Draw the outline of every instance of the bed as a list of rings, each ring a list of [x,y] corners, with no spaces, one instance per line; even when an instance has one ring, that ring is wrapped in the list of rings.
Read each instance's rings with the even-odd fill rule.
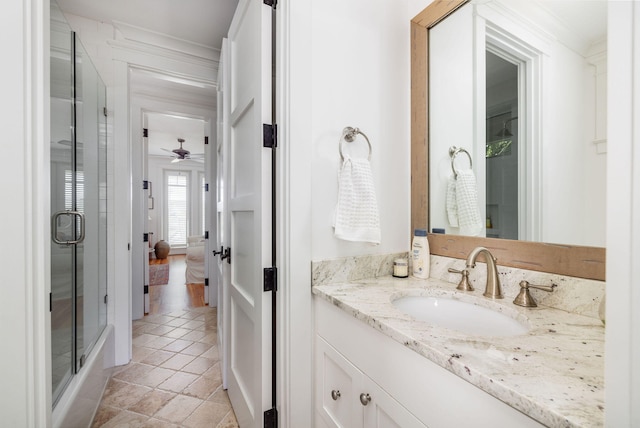
[[[204,284],[204,273],[205,241],[204,237],[200,235],[190,236],[187,239],[186,261],[185,284]]]

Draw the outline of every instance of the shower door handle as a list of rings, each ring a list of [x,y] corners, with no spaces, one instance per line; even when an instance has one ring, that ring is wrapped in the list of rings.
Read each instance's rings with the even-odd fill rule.
[[[62,245],[69,245],[78,244],[83,242],[85,238],[85,217],[83,213],[76,211],[64,210],[66,211],[59,211],[53,214],[52,219],[51,233],[53,242]],[[70,216],[74,217],[78,219],[80,228],[78,237],[74,240],[63,241],[59,239],[57,235],[58,229],[58,219],[63,216]]]

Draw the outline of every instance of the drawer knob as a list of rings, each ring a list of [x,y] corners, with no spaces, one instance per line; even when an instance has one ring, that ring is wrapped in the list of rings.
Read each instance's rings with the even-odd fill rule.
[[[334,401],[339,399],[341,395],[341,394],[339,390],[332,390],[331,392],[331,396]]]
[[[360,401],[364,407],[365,406],[368,405],[368,404],[371,400],[371,396],[367,393],[361,393],[360,396]]]

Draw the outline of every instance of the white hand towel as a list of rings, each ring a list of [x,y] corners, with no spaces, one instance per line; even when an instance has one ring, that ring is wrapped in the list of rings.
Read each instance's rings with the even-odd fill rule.
[[[463,170],[458,172],[458,176],[456,182],[456,201],[458,216],[458,221],[461,234],[471,236],[478,236],[482,230],[483,225],[479,210],[476,180],[475,176],[472,170]]]
[[[452,177],[448,184],[446,200],[446,205],[447,213],[450,225],[454,227],[460,227],[460,234],[471,236],[478,236],[482,230],[483,225],[479,210],[476,181],[475,176],[472,170],[460,170],[457,179]]]
[[[449,224],[453,227],[459,227],[458,219],[458,215],[456,195],[456,181],[455,176],[452,175],[449,179],[447,187],[446,198],[446,208]]]
[[[381,240],[381,234],[377,202],[370,162],[365,158],[353,159],[345,154],[343,165],[338,177],[339,184],[338,197],[334,220],[335,236],[340,239],[351,241],[367,242],[377,245]]]

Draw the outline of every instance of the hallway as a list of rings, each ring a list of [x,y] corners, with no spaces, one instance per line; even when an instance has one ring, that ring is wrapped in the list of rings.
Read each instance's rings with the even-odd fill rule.
[[[184,285],[184,256],[169,256],[170,277],[168,285],[152,286],[150,291],[152,314],[133,322],[133,357],[129,364],[116,368],[106,388],[99,408],[94,419],[93,427],[185,427],[189,428],[208,427],[230,428],[238,426],[227,393],[222,387],[219,352],[217,345],[217,309],[204,306],[201,285]]]

